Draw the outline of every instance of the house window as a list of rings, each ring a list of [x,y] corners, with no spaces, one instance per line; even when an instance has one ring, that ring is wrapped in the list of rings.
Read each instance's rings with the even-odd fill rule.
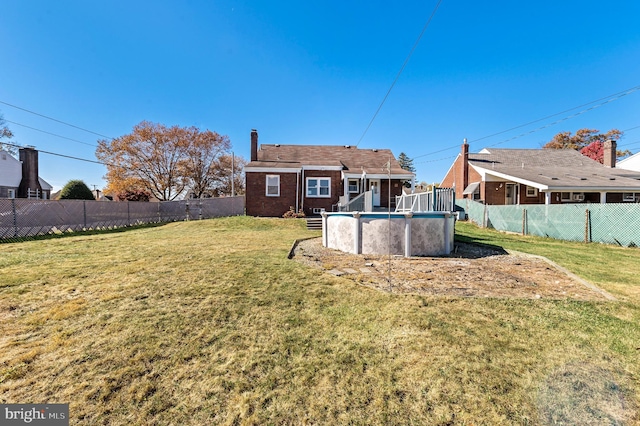
[[[15,189],[8,189],[8,193],[7,197],[12,199],[15,198]]]
[[[280,197],[280,175],[266,175],[266,196],[271,197]]]
[[[475,200],[479,200],[481,199],[480,186],[476,187],[472,195],[472,199]]]
[[[561,201],[564,202],[568,202],[572,201],[571,196],[571,192],[562,192],[561,195]]]
[[[328,198],[331,196],[330,191],[330,186],[331,178],[317,178],[306,178],[306,186],[307,188],[306,193],[307,197]]]
[[[349,179],[348,182],[348,192],[351,193],[359,193],[359,180],[357,179]]]
[[[538,195],[538,189],[534,187],[528,186],[526,186],[526,196],[529,197],[537,197]]]
[[[623,193],[623,202],[638,202],[638,200],[640,196],[640,194],[636,193]]]

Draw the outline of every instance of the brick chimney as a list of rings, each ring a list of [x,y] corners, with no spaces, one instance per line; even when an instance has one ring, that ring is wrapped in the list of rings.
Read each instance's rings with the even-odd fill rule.
[[[258,133],[256,129],[252,129],[251,134],[251,154],[250,161],[257,161],[258,143]]]
[[[22,163],[22,178],[18,190],[18,198],[28,198],[30,189],[33,198],[37,193],[40,198],[42,195],[42,189],[39,182],[38,175],[38,151],[31,147],[19,148],[19,158]]]
[[[468,162],[469,146],[465,137],[461,149],[461,168],[460,172],[461,180],[460,182],[461,186],[457,195],[459,198],[463,198],[463,192],[467,187],[469,183],[469,169]]]
[[[611,168],[615,168],[616,164],[616,155],[617,145],[616,141],[612,140],[606,140],[603,145],[603,164],[607,167]]]

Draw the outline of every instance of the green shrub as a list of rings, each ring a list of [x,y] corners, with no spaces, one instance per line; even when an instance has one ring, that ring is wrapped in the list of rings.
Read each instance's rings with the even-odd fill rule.
[[[60,193],[59,199],[68,199],[91,200],[96,200],[92,192],[84,182],[80,180],[71,180],[64,186]]]

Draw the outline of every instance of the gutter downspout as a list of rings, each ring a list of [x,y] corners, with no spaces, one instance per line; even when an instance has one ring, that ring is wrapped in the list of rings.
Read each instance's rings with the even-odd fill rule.
[[[297,172],[296,175],[296,213],[299,213],[299,194],[300,176],[300,172]]]
[[[304,167],[301,167],[301,185],[304,186],[305,179],[304,176]],[[302,198],[301,199],[301,209],[304,213],[304,198],[305,200],[304,192],[301,191]]]

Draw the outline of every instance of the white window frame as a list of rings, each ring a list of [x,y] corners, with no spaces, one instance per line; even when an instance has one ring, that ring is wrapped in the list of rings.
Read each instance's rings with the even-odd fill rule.
[[[348,189],[348,193],[359,193],[359,186],[360,180],[358,179],[348,179],[347,187]],[[352,182],[355,182],[355,190],[352,190]]]
[[[305,193],[307,198],[331,198],[331,177],[306,177],[306,189]],[[327,187],[327,194],[321,194],[321,188]],[[310,187],[309,182],[312,181],[316,181],[318,185]],[[317,189],[316,194],[311,194],[311,189]],[[320,181],[326,181],[328,185],[323,186]]]
[[[538,195],[538,189],[527,185],[526,188],[526,197],[537,197]]]
[[[8,189],[8,193],[7,198],[12,199],[16,198],[16,190],[14,189]]]
[[[280,175],[266,175],[265,180],[265,195],[268,197],[279,197],[280,195]],[[270,187],[273,188],[273,187],[277,187],[277,192],[276,194],[268,192]],[[275,184],[277,185],[269,185],[269,180],[275,178],[277,183]]]
[[[572,200],[572,193],[570,192],[561,192],[561,202],[571,202]]]

